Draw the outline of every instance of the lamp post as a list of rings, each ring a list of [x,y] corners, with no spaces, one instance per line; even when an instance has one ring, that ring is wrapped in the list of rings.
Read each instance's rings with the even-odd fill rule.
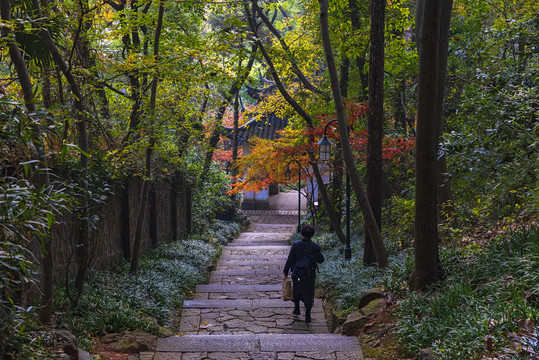
[[[346,168],[346,234],[345,257],[346,260],[351,260],[350,234],[350,182],[349,173]],[[327,138],[326,132],[327,133],[328,126],[332,123],[337,121],[337,119],[333,119],[327,123],[325,127],[323,136],[319,143],[319,156],[320,160],[324,161],[328,161],[330,159],[332,142]]]
[[[300,233],[301,231],[301,193],[300,189],[301,185],[301,165],[299,161],[294,159],[293,159],[288,162],[287,167],[285,171],[285,178],[287,181],[291,179],[291,170],[289,166],[292,161],[295,161],[298,165],[298,219],[297,232]]]

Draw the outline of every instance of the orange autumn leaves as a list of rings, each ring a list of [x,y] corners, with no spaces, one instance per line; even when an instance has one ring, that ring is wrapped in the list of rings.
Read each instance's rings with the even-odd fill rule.
[[[251,153],[240,158],[237,163],[239,177],[237,182],[233,184],[231,193],[258,191],[262,190],[271,183],[282,183],[297,182],[298,176],[298,161],[301,165],[301,174],[302,180],[312,177],[309,173],[310,165],[308,154],[309,150],[318,155],[318,141],[322,138],[325,126],[331,119],[327,116],[321,116],[319,126],[314,129],[298,129],[290,126],[283,130],[277,140],[269,140],[257,138],[250,139]],[[366,163],[367,132],[365,122],[366,105],[361,104],[348,104],[347,111],[349,115],[348,124],[350,128],[350,142],[358,163]],[[386,136],[383,140],[383,146],[382,155],[385,166],[389,166],[409,155],[414,146],[414,139],[410,138],[391,136]],[[335,152],[339,137],[336,123],[327,128],[327,136],[333,144],[332,151]],[[285,171],[288,165],[291,169],[292,179],[287,181],[285,177]],[[332,171],[328,166],[327,171]],[[332,162],[326,164],[331,166]]]

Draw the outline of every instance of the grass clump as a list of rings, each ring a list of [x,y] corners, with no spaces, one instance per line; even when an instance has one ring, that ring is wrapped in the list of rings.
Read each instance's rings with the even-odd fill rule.
[[[156,335],[162,334],[166,327],[172,325],[176,312],[182,305],[184,299],[190,295],[197,284],[203,283],[220,251],[220,246],[200,239],[190,239],[164,244],[151,251],[141,259],[139,272],[134,275],[129,273],[129,263],[124,263],[113,271],[90,271],[83,293],[77,305],[73,307],[68,301],[63,288],[58,290],[54,306],[56,313],[55,321],[57,326],[67,328],[81,340],[85,339],[87,348],[90,344],[88,338],[130,330],[141,330]]]
[[[521,350],[526,348],[537,355],[539,330],[529,325],[539,323],[539,228],[504,236],[482,249],[442,249],[441,256],[448,275],[446,282],[423,293],[411,293],[400,303],[398,314],[400,320],[398,334],[402,348],[411,356],[417,355],[421,348],[432,348],[437,357],[445,359],[463,359],[478,358],[487,353],[515,354],[515,358],[526,358],[527,354],[519,353],[517,349],[508,347],[513,343],[519,343]]]

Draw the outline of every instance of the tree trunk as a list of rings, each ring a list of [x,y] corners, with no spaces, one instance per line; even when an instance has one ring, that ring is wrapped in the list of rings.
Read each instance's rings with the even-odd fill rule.
[[[365,64],[367,45],[364,52],[362,56],[355,56],[355,62],[359,73],[360,79],[362,85],[361,92],[358,97],[359,101],[365,101],[367,98],[368,78],[367,74],[363,71]],[[356,0],[348,0],[348,2],[350,13],[350,18],[352,26],[355,31],[361,31],[361,26],[360,15],[357,2]],[[347,97],[343,95],[343,99]]]
[[[388,265],[385,247],[365,191],[364,186],[356,166],[356,162],[351,149],[343,104],[335,62],[330,41],[328,19],[328,0],[319,0],[320,8],[320,15],[321,33],[331,85],[339,127],[339,132],[341,140],[341,145],[344,161],[349,174],[351,183],[362,212],[366,226],[371,236],[371,240],[373,244],[378,262],[378,267],[385,267]]]
[[[239,121],[239,95],[237,92],[234,98],[234,117],[233,128],[232,151],[232,176],[234,177],[238,175],[238,171],[236,163],[238,157],[239,135],[238,137]]]
[[[89,159],[87,155],[89,150],[85,110],[82,100],[82,95],[79,85],[70,69],[59,52],[47,28],[42,28],[40,34],[43,41],[50,52],[55,64],[59,67],[70,86],[72,94],[73,92],[75,117],[77,121],[78,139],[78,145],[81,150],[80,159],[79,163],[82,170],[80,185],[81,191],[79,204],[81,209],[79,224],[78,244],[76,250],[76,257],[78,265],[78,269],[75,281],[75,287],[76,293],[75,304],[82,293],[83,286],[89,266],[89,242],[90,228],[88,212],[88,184],[86,180],[86,175],[89,164]],[[34,11],[41,17],[41,11],[38,0],[33,0]]]
[[[41,305],[39,313],[39,318],[42,323],[49,324],[51,320],[52,301],[54,293],[53,272],[52,237],[49,234],[39,237],[39,242],[44,244],[42,267],[43,275],[41,285]],[[8,38],[9,55],[15,67],[26,107],[30,113],[36,113],[36,108],[33,100],[32,81],[26,63],[19,48],[14,34],[9,27],[1,27],[2,36]],[[38,154],[39,165],[42,169],[39,176],[33,181],[36,185],[36,191],[41,191],[42,187],[50,187],[50,179],[48,170],[48,163],[44,148],[40,128],[36,125],[32,125],[32,142]],[[3,0],[0,5],[0,13],[1,19],[7,22],[11,21],[11,5],[10,0]]]
[[[342,219],[342,211],[343,189],[343,181],[344,169],[343,164],[342,153],[340,147],[340,141],[335,145],[339,150],[335,152],[335,155],[332,168],[334,169],[332,179],[332,205],[338,219]],[[334,232],[335,230],[333,226],[330,226],[330,232]]]
[[[149,142],[146,150],[145,173],[142,186],[140,202],[139,206],[132,254],[130,268],[130,273],[136,273],[139,267],[140,249],[142,241],[143,231],[151,182],[152,170],[151,172],[153,150],[156,142],[155,137],[155,119],[157,115],[156,111],[156,101],[158,81],[157,74],[152,81],[151,87],[150,104]],[[158,16],[155,33],[153,55],[156,62],[159,62],[159,45],[164,15],[164,2],[160,1],[159,5]]]
[[[440,27],[440,40],[438,45],[439,67],[439,83],[437,96],[439,101],[437,109],[437,141],[439,145],[442,140],[443,128],[442,126],[443,102],[445,90],[447,62],[448,49],[449,43],[449,30],[451,17],[450,16],[442,16]],[[447,167],[447,158],[445,152],[440,153],[440,147],[438,147],[437,164],[437,191],[438,213],[442,211],[450,211],[450,203],[452,199],[452,195],[450,183],[450,179]],[[445,8],[441,11],[451,13],[452,0],[444,2]]]
[[[437,187],[436,178],[437,146],[438,140],[437,132],[442,101],[440,88],[443,84],[445,69],[442,70],[440,65],[446,61],[447,51],[440,51],[440,44],[448,33],[443,26],[449,26],[452,0],[435,1],[417,0],[416,25],[418,33],[419,68],[418,73],[418,106],[416,132],[416,186],[415,209],[415,265],[409,283],[411,290],[419,290],[443,279],[443,271],[439,259],[439,254],[437,230]]]
[[[381,231],[381,216],[383,201],[382,145],[383,133],[384,111],[384,44],[385,0],[370,0],[370,7],[371,27],[370,38],[370,57],[368,94],[368,129],[367,152],[367,196],[379,231]],[[365,228],[365,237],[363,259],[363,264],[368,265],[376,263],[376,255],[369,230]]]

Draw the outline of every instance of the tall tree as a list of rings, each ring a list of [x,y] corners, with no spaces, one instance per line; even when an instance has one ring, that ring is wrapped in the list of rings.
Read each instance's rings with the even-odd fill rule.
[[[368,100],[369,107],[368,114],[367,170],[367,196],[379,231],[381,231],[381,218],[383,197],[382,188],[383,181],[382,160],[382,148],[384,113],[384,52],[385,8],[386,0],[371,0],[370,5],[370,16],[371,20],[370,35],[370,46]],[[365,240],[363,258],[364,264],[368,265],[376,262],[376,255],[369,230],[365,228]]]
[[[157,87],[159,80],[159,76],[157,72],[152,79],[151,86],[149,120],[149,137],[145,157],[145,176],[143,180],[137,218],[133,248],[131,259],[130,268],[130,273],[137,273],[139,266],[139,260],[145,219],[146,217],[147,205],[151,182],[152,170],[151,172],[153,150],[156,142],[155,137],[155,124],[157,115],[156,108]],[[159,63],[159,44],[163,25],[164,11],[164,0],[159,1],[158,17],[154,34],[153,51],[154,62]]]
[[[431,1],[427,0],[418,0],[416,7],[416,25],[419,61],[418,70],[418,91],[417,95],[418,107],[416,132],[415,239],[415,265],[409,283],[411,290],[418,290],[443,279],[443,271],[439,258],[437,226],[437,184],[436,179],[438,134],[441,118],[441,108],[443,100],[443,92],[439,89],[445,84],[445,68],[439,66],[447,61],[447,47],[443,48],[439,44],[447,44],[452,4],[452,0]]]
[[[14,32],[7,25],[1,28],[2,35],[7,38],[10,58],[15,67],[20,85],[23,93],[24,102],[26,107],[30,113],[36,113],[36,107],[34,103],[32,85],[32,81],[27,66],[17,43]],[[43,243],[43,260],[41,266],[43,273],[43,277],[41,283],[42,296],[41,297],[41,306],[39,314],[40,321],[46,324],[50,323],[51,317],[52,301],[54,292],[53,287],[53,266],[52,237],[42,236],[41,240]],[[50,181],[46,155],[42,139],[42,135],[38,124],[32,125],[32,138],[33,148],[36,149],[37,155],[41,169],[35,182],[37,191],[50,186]],[[10,0],[1,1],[0,8],[1,19],[6,23],[11,22],[11,4]]]
[[[355,193],[363,215],[366,226],[370,234],[376,255],[379,267],[385,267],[388,265],[387,254],[385,250],[385,246],[372,211],[362,180],[356,166],[356,162],[351,149],[345,116],[344,106],[340,89],[338,75],[332,49],[329,30],[328,15],[328,11],[329,5],[328,0],[319,0],[320,8],[320,18],[321,34],[333,96],[334,104],[337,115],[343,158],[350,176],[351,184]]]
[[[81,88],[74,74],[70,64],[64,60],[47,27],[42,27],[40,33],[41,39],[47,48],[51,55],[53,60],[61,71],[70,86],[73,97],[74,117],[77,121],[78,141],[78,145],[80,149],[79,165],[81,169],[81,173],[79,181],[80,187],[79,201],[81,209],[79,217],[78,241],[75,252],[78,268],[75,280],[75,287],[76,293],[75,304],[82,293],[83,286],[87,273],[90,261],[89,247],[90,227],[90,219],[88,215],[89,206],[88,201],[88,182],[86,178],[89,165],[89,145],[87,127],[87,115],[83,101]],[[37,16],[42,17],[41,5],[38,0],[32,0],[33,10]],[[81,16],[84,16],[84,5],[80,3]]]

